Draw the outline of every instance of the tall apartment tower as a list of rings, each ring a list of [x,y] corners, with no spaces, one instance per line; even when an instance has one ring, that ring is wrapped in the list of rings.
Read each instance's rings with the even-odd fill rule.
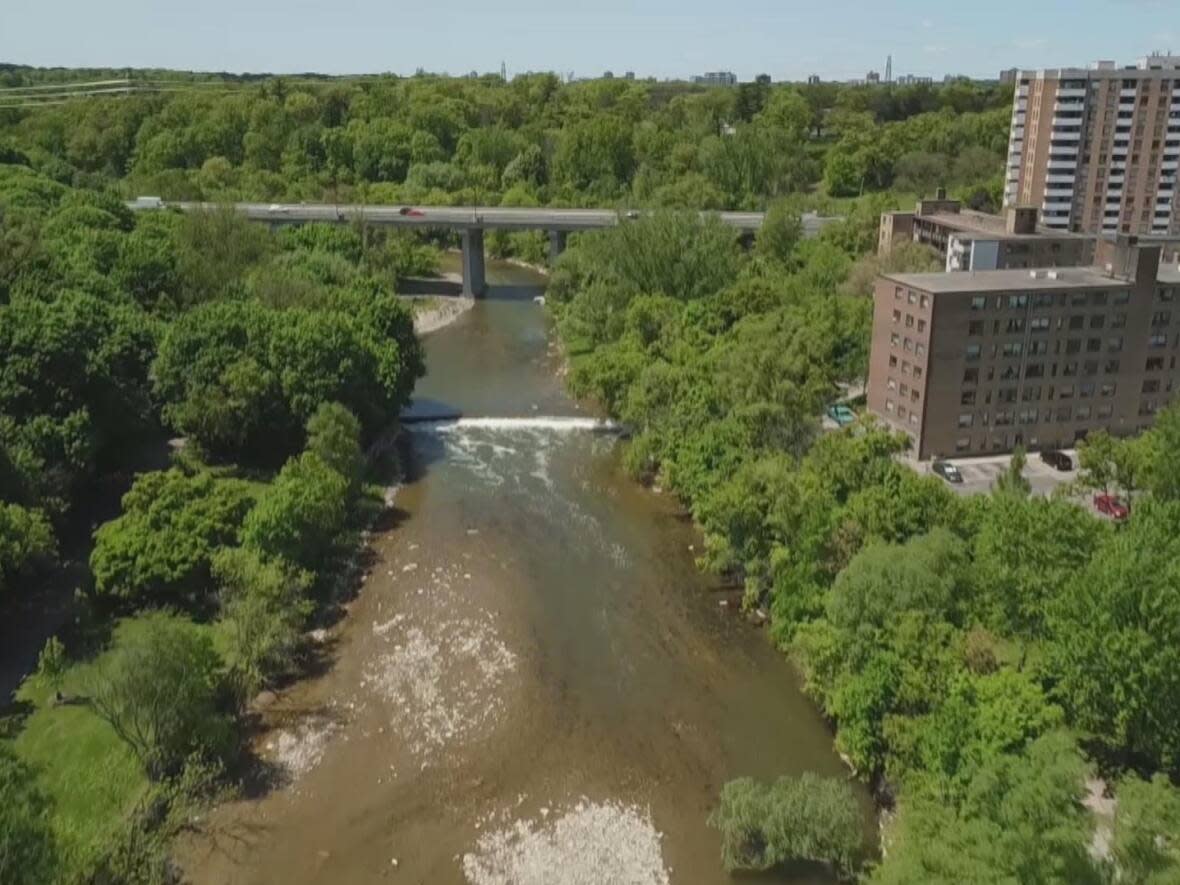
[[[1180,204],[1177,197],[1177,170],[1180,163],[1180,56],[1150,55],[1132,67],[1118,68],[1111,62],[1100,62],[1088,69],[1053,69],[1021,72],[1017,75],[1004,196],[1004,205],[1034,205],[1041,210],[1042,223],[1051,229],[1092,234],[1125,234],[1174,237],[1180,234]]]

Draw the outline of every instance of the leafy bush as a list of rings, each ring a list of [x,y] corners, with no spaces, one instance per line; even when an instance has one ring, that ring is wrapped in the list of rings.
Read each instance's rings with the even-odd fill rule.
[[[719,805],[708,821],[722,834],[722,860],[727,870],[766,870],[786,862],[809,861],[829,864],[840,877],[851,877],[863,849],[863,822],[854,793],[846,780],[807,773],[798,778],[784,777],[771,784],[761,784],[747,777],[728,782],[722,789]]]
[[[0,742],[0,881],[14,885],[40,885],[53,880],[58,861],[59,850],[51,825],[51,809],[48,802],[36,786],[33,772],[19,760],[6,743]]]

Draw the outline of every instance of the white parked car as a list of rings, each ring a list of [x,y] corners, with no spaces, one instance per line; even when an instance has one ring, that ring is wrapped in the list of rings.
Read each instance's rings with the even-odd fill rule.
[[[269,206],[268,212],[274,214],[286,213],[290,211],[287,206],[280,204],[273,204]]]
[[[164,201],[159,196],[138,196],[132,203],[132,208],[137,209],[160,209],[165,207]]]

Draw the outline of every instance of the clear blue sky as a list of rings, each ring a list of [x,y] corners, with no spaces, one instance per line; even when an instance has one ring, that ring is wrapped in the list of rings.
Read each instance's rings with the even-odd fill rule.
[[[995,75],[1001,68],[1082,65],[1101,57],[1128,64],[1151,49],[1180,49],[1180,4],[1175,0],[985,0],[981,2],[931,2],[927,0],[603,0],[455,0],[0,0],[0,61],[40,65],[163,67],[202,70],[347,73],[392,72],[407,74],[418,68],[455,73],[498,70],[503,59],[511,72],[538,70],[574,71],[579,77],[632,70],[641,76],[685,76],[707,70],[732,70],[745,80],[765,71],[777,79],[803,79],[809,74],[842,79],[884,69],[886,54],[893,54],[893,73]]]

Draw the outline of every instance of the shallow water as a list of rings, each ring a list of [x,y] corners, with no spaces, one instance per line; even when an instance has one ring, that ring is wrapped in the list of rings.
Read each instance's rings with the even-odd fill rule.
[[[410,475],[397,496],[398,526],[374,538],[375,564],[334,637],[332,668],[284,693],[269,715],[292,722],[263,740],[259,752],[291,767],[288,785],[214,813],[207,835],[184,846],[184,865],[194,881],[214,883],[406,882],[459,883],[469,877],[500,869],[501,881],[531,881],[522,865],[515,874],[484,860],[498,832],[520,821],[559,840],[591,839],[551,854],[559,868],[536,882],[599,882],[607,847],[594,844],[594,826],[615,843],[609,880],[648,882],[653,844],[668,881],[690,885],[729,881],[719,863],[719,839],[705,823],[722,783],[740,774],[767,778],[809,770],[844,776],[825,724],[799,691],[797,675],[761,634],[732,613],[692,564],[699,537],[672,502],[629,481],[620,470],[617,436],[565,394],[545,309],[533,301],[543,281],[529,271],[492,263],[490,297],[426,341],[428,376],[419,383],[414,414],[462,416],[457,420],[410,425]],[[544,851],[544,839],[530,836],[519,850]],[[774,881],[818,882],[815,872]]]

